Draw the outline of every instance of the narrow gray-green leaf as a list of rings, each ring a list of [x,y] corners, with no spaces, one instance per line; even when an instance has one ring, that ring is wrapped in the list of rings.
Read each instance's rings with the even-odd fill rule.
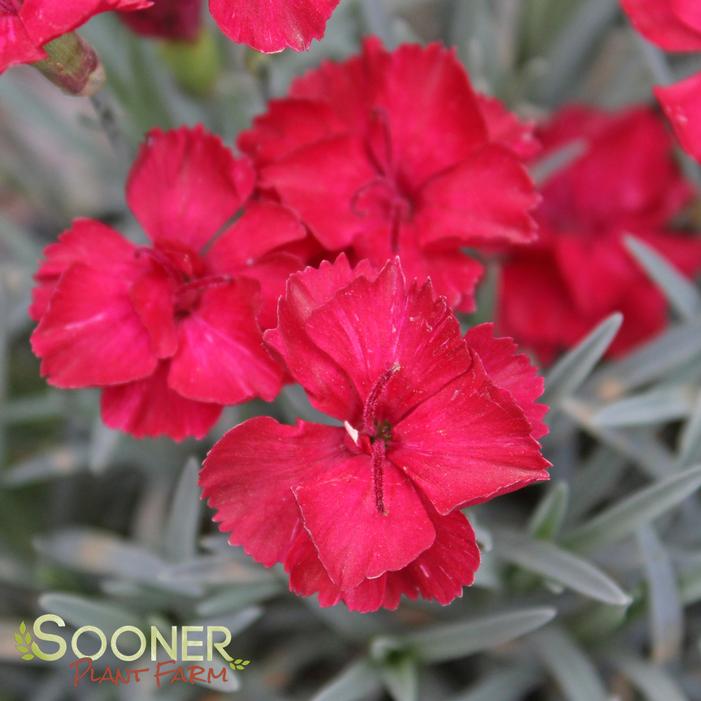
[[[620,455],[634,462],[642,471],[655,480],[662,479],[671,473],[674,467],[675,460],[670,450],[653,435],[642,427],[618,429],[606,426],[600,426],[593,422],[594,411],[591,405],[586,402],[574,397],[568,397],[563,400],[561,407],[564,413],[572,419],[583,429],[604,445],[613,449]]]
[[[575,522],[597,505],[609,497],[625,469],[625,462],[623,457],[606,446],[599,446],[593,453],[589,459],[579,465],[572,483],[572,493],[577,495],[576,499],[572,500],[568,514],[569,522]]]
[[[586,151],[587,145],[583,139],[579,139],[568,143],[564,146],[556,149],[553,153],[547,155],[535,163],[530,170],[531,176],[534,182],[540,185],[546,182],[551,176],[565,168],[576,160]]]
[[[699,394],[695,405],[689,418],[685,424],[680,434],[679,440],[678,463],[680,467],[686,467],[701,459],[701,394]]]
[[[684,418],[689,415],[692,410],[696,393],[687,387],[674,386],[658,388],[654,390],[625,398],[608,405],[596,412],[592,418],[593,424],[599,426],[618,427],[659,424]]]
[[[189,636],[194,640],[199,640],[206,641],[207,629],[210,626],[223,626],[228,629],[234,638],[248,628],[263,616],[264,610],[260,607],[254,606],[245,609],[229,615],[225,616],[218,615],[214,617],[208,617],[203,619],[191,620],[189,624],[202,628],[202,631],[195,631]]]
[[[546,102],[556,102],[563,99],[563,92],[575,85],[581,74],[582,64],[593,49],[596,43],[600,41],[605,29],[617,16],[618,4],[609,0],[587,0],[576,5],[576,11],[567,24],[558,34],[546,57],[549,69],[546,80],[541,81],[539,91]]]
[[[385,4],[385,0],[360,0],[360,4],[363,16],[369,33],[379,36],[388,48],[392,48],[394,44],[393,38],[392,19]]]
[[[259,565],[253,561],[234,557],[234,552],[230,546],[229,551],[224,553],[211,555],[204,555],[167,567],[160,573],[159,578],[165,580],[195,584],[232,586],[265,583],[276,579],[274,572]]]
[[[3,409],[3,420],[6,425],[17,423],[28,422],[58,417],[66,410],[66,395],[54,390],[49,390],[40,394],[18,397],[4,404]]]
[[[0,476],[0,483],[6,487],[19,487],[43,481],[63,478],[87,470],[88,452],[86,448],[81,446],[63,446],[36,455],[20,462],[12,465]]]
[[[310,701],[365,701],[381,689],[381,684],[375,668],[366,660],[361,660],[348,667],[337,677],[318,692]]]
[[[688,701],[688,698],[670,675],[663,669],[640,659],[624,655],[613,655],[613,663],[641,693],[646,701]]]
[[[500,530],[495,533],[495,554],[503,559],[530,571],[555,580],[575,591],[596,600],[610,604],[624,606],[631,602],[631,598],[607,575],[591,563],[572,554],[552,543],[531,539],[510,531]]]
[[[663,334],[629,354],[623,359],[614,363],[610,363],[595,374],[592,383],[596,395],[606,400],[621,398],[633,390],[668,376],[687,364],[693,361],[701,355],[701,317],[688,323],[669,327]]]
[[[87,625],[97,626],[105,632],[111,632],[124,625],[140,626],[144,624],[138,616],[127,609],[116,605],[110,602],[96,599],[89,599],[79,596],[60,593],[46,593],[39,598],[39,605],[48,612],[59,615],[69,623],[76,627]]]
[[[401,641],[415,650],[425,662],[442,662],[459,658],[497,647],[538,629],[553,619],[556,614],[556,609],[543,607],[520,610],[478,618],[451,624],[438,626],[401,637]]]
[[[383,666],[380,670],[380,675],[387,690],[393,701],[418,701],[418,694],[419,690],[418,679],[418,671],[416,661],[408,656],[406,656],[398,662],[393,664]]]
[[[641,525],[652,521],[687,498],[701,486],[701,466],[695,466],[669,478],[642,489],[615,504],[574,530],[562,540],[567,546],[577,550],[588,550],[618,541],[632,534]]]
[[[558,533],[565,519],[569,502],[569,487],[567,483],[562,481],[554,483],[539,503],[529,522],[528,530],[536,539],[552,540]]]
[[[89,445],[89,466],[92,472],[100,474],[105,471],[109,465],[115,450],[119,443],[121,437],[120,433],[107,427],[102,421],[100,417],[96,417],[93,427]]]
[[[178,481],[175,493],[169,511],[165,528],[163,546],[164,554],[169,560],[177,562],[194,557],[196,550],[196,546],[201,508],[198,480],[199,462],[194,458],[190,458],[187,462]]]
[[[156,580],[164,565],[162,560],[146,549],[128,542],[114,535],[100,531],[76,528],[59,531],[43,536],[37,537],[34,542],[36,549],[46,556],[70,568],[100,576],[111,575],[124,577],[144,582]]]
[[[685,605],[689,605],[697,603],[701,600],[701,566],[685,571],[681,576],[679,584],[681,601]]]
[[[637,533],[638,545],[642,556],[648,584],[649,615],[652,645],[652,656],[657,663],[665,663],[677,658],[681,649],[684,633],[684,619],[679,590],[670,557],[651,526],[642,526]]]
[[[201,599],[196,606],[197,614],[205,616],[213,616],[238,610],[270,599],[283,592],[285,588],[282,582],[275,580],[271,580],[267,582],[259,582],[252,584],[230,586],[224,590],[209,597]]]
[[[563,697],[568,701],[608,701],[609,697],[594,664],[565,631],[557,627],[549,627],[533,636],[532,642],[537,654],[556,680],[563,693]]]
[[[497,669],[468,689],[452,697],[448,701],[522,701],[527,695],[530,690],[540,682],[540,674],[530,664],[506,669],[501,668]]]
[[[575,392],[587,378],[597,363],[601,359],[615,337],[624,319],[620,313],[615,313],[602,322],[580,343],[559,360],[546,377],[545,392],[542,401],[547,404],[556,404],[564,397]]]
[[[597,603],[582,608],[568,623],[570,631],[578,640],[587,642],[589,641],[597,643],[606,638],[613,635],[624,625],[629,610],[625,607]]]
[[[697,288],[686,278],[665,258],[647,244],[631,235],[625,237],[625,245],[649,276],[663,292],[672,307],[682,319],[689,320],[695,317],[701,310],[701,296]]]

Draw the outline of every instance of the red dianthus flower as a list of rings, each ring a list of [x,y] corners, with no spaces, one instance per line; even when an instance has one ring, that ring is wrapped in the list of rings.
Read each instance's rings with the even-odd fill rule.
[[[152,0],[0,0],[0,73],[13,65],[40,61],[46,57],[44,46],[52,40],[77,28],[97,14],[112,10],[137,10],[149,7]]]
[[[696,0],[622,0],[622,4],[633,24],[645,37],[665,50],[675,52],[701,52],[701,4]],[[701,73],[698,73],[674,85],[656,88],[655,93],[672,123],[684,149],[701,162]]]
[[[487,242],[528,242],[535,238],[535,225],[529,214],[538,202],[536,192],[517,154],[531,154],[535,144],[529,132],[492,99],[478,98],[454,52],[435,44],[425,48],[406,44],[390,54],[377,39],[366,40],[362,54],[340,64],[328,63],[294,82],[289,98],[271,102],[268,113],[256,119],[253,129],[239,137],[239,147],[254,159],[260,170],[260,189],[297,211],[326,252],[347,251],[352,260],[368,259],[378,266],[391,256],[399,253],[408,276],[422,279],[430,275],[438,293],[445,295],[452,306],[468,311],[474,306],[474,290],[482,267],[459,248]]]
[[[449,603],[471,584],[480,559],[471,525],[459,510],[547,478],[549,463],[543,458],[537,439],[547,432],[542,420],[547,407],[535,403],[543,388],[542,380],[509,339],[494,339],[490,325],[477,326],[464,337],[445,299],[434,295],[431,283],[406,282],[399,259],[389,262],[378,272],[363,262],[354,271],[343,256],[291,276],[279,305],[278,327],[266,333],[266,341],[279,353],[316,408],[343,422],[345,427],[299,422],[293,427],[266,417],[254,418],[234,428],[219,441],[206,458],[200,483],[222,531],[230,533],[230,540],[266,566],[281,562],[289,574],[291,590],[303,596],[317,593],[322,607],[344,601],[351,610],[368,611],[397,607],[401,594]]]
[[[153,131],[142,148],[128,180],[127,199],[132,210],[153,243],[149,246],[136,246],[114,230],[95,220],[80,220],[47,249],[38,273],[30,315],[39,323],[32,336],[33,351],[42,359],[41,370],[51,384],[63,388],[102,387],[102,416],[107,424],[139,437],[165,434],[175,439],[204,435],[216,420],[223,405],[235,404],[257,396],[271,401],[280,390],[284,372],[263,347],[261,327],[274,325],[275,303],[289,274],[300,267],[300,259],[281,249],[306,235],[304,229],[290,212],[273,203],[252,203],[238,220],[215,239],[216,235],[239,210],[254,187],[254,174],[248,160],[237,160],[218,138],[198,128],[167,132]]]
[[[623,238],[631,233],[649,244],[687,275],[701,268],[701,240],[672,231],[667,224],[689,201],[693,193],[673,159],[673,140],[663,121],[650,108],[633,108],[614,114],[576,105],[560,112],[540,132],[546,154],[570,144],[582,143],[583,153],[547,181],[542,188],[543,201],[538,213],[541,237],[536,245],[512,250],[503,267],[500,295],[499,328],[536,351],[545,362],[551,361],[558,352],[572,346],[606,316],[618,310],[624,314],[623,326],[611,348],[611,354],[620,354],[655,335],[666,325],[666,306],[663,296],[625,249]]]

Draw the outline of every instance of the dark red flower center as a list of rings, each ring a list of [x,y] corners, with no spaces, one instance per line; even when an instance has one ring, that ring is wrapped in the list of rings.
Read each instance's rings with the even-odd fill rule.
[[[374,178],[360,187],[354,194],[352,200],[353,211],[360,217],[377,217],[389,223],[392,239],[392,251],[398,252],[399,227],[412,218],[414,210],[414,195],[410,186],[402,177],[394,155],[388,117],[384,110],[376,109],[373,114],[366,137],[365,147],[369,159],[377,174]]]
[[[174,285],[174,313],[177,319],[188,317],[198,306],[203,292],[209,288],[228,284],[232,280],[228,275],[209,274],[206,263],[202,257],[188,248],[175,245],[157,243],[154,248],[146,247],[139,249],[139,254],[148,256],[157,266],[169,276]]]
[[[400,369],[400,364],[396,363],[389,368],[376,380],[366,398],[360,430],[355,430],[350,424],[346,424],[346,428],[357,447],[362,451],[371,456],[376,507],[379,513],[386,514],[384,498],[383,477],[383,470],[388,448],[392,441],[392,427],[389,421],[383,418],[381,408],[386,389],[390,381]]]

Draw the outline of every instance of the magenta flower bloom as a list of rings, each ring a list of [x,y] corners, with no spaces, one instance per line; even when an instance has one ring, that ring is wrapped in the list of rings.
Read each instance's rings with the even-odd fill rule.
[[[525,243],[536,239],[536,228],[530,214],[538,201],[535,189],[517,154],[532,154],[533,136],[496,101],[476,96],[464,69],[453,52],[437,44],[426,47],[405,44],[392,53],[385,50],[377,39],[368,39],[361,54],[343,63],[327,63],[294,82],[288,98],[271,102],[269,108],[239,140],[239,147],[253,158],[260,169],[260,187],[296,210],[331,258],[343,249],[354,260],[370,259],[377,266],[398,253],[409,277],[431,277],[438,293],[446,296],[452,306],[468,312],[474,307],[474,290],[481,273],[481,265],[462,251],[461,247],[500,243]]]
[[[335,261],[291,276],[279,306],[278,327],[266,333],[266,341],[278,352],[315,407],[344,423],[336,427],[300,421],[293,427],[266,417],[254,418],[232,429],[212,449],[201,472],[201,486],[221,530],[230,534],[230,540],[267,567],[281,562],[289,574],[291,590],[303,596],[317,593],[322,607],[344,601],[352,610],[371,611],[382,607],[397,608],[401,594],[449,603],[472,582],[480,557],[470,525],[460,510],[549,477],[538,440],[547,430],[542,421],[546,408],[535,402],[542,392],[542,379],[509,339],[494,339],[490,324],[472,329],[465,339],[445,299],[434,294],[431,283],[407,282],[398,259],[387,263],[378,274],[365,262],[353,270],[343,255]]]
[[[63,388],[102,387],[102,412],[105,423],[139,437],[165,435],[175,439],[204,435],[218,418],[222,405],[237,404],[257,396],[270,401],[279,393],[284,371],[263,346],[260,328],[274,324],[275,303],[289,274],[300,267],[302,262],[283,247],[305,236],[305,230],[291,213],[275,203],[252,203],[232,226],[226,224],[241,208],[254,186],[254,174],[247,160],[237,160],[218,138],[199,128],[182,128],[169,132],[152,131],[130,173],[127,189],[128,204],[151,240],[151,246],[137,246],[106,225],[93,220],[79,220],[45,251],[45,259],[40,266],[30,314],[39,323],[32,336],[33,351],[42,359],[41,372],[52,385]]]

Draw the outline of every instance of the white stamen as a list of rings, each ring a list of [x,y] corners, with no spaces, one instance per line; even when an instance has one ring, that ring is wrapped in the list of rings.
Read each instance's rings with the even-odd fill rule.
[[[344,421],[344,426],[348,434],[354,442],[357,447],[359,438],[359,431],[352,427],[348,421]]]

